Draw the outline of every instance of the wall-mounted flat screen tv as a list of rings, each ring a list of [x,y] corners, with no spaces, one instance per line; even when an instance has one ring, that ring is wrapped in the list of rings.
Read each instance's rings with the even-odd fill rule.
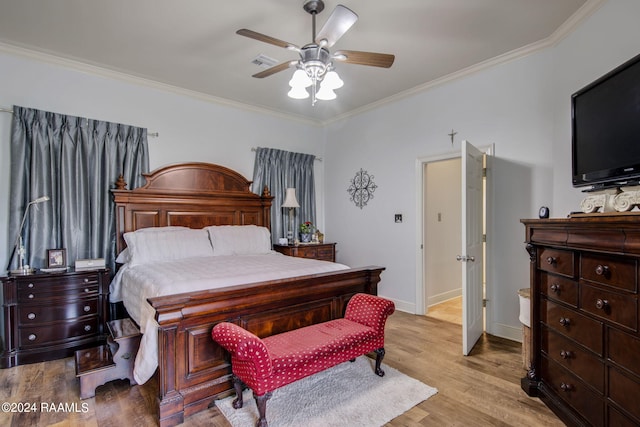
[[[634,185],[640,182],[640,55],[638,55],[572,95],[571,99],[572,113],[572,182],[575,187],[589,186],[588,190],[595,190],[610,187]]]

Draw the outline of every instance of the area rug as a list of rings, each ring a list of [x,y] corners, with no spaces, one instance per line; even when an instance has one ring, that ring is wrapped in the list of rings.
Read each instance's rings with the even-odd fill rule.
[[[288,385],[274,391],[267,404],[266,417],[270,427],[330,427],[381,426],[437,393],[437,389],[427,385],[383,364],[384,377],[379,377],[372,371],[375,361],[362,355],[353,362],[346,362],[314,375]],[[254,427],[258,418],[258,413],[251,390],[245,390],[243,395],[244,405],[242,409],[235,409],[231,406],[235,396],[216,401],[216,405],[233,427]]]

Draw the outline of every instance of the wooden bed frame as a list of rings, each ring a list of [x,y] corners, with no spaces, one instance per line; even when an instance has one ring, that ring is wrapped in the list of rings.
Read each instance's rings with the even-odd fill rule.
[[[209,407],[215,399],[231,393],[233,389],[228,354],[211,339],[211,329],[217,322],[226,321],[235,323],[262,337],[341,317],[351,296],[359,292],[377,294],[377,285],[384,268],[373,266],[210,290],[153,298],[148,301],[155,310],[158,324],[158,414],[159,424],[164,427],[182,423],[185,417]],[[200,228],[210,225],[245,225],[252,224],[270,227],[271,197],[266,189],[260,197],[250,191],[250,182],[236,172],[221,166],[205,163],[185,163],[164,167],[145,175],[147,182],[145,186],[132,190],[125,190],[121,181],[113,191],[116,207],[118,254],[125,246],[123,234],[140,228],[177,225]]]

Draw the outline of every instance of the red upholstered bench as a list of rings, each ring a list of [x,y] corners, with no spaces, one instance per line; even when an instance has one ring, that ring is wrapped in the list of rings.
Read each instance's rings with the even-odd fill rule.
[[[346,307],[345,317],[267,337],[262,339],[234,324],[225,322],[217,324],[212,331],[212,338],[230,353],[234,386],[237,396],[233,403],[234,408],[241,408],[243,404],[242,393],[243,383],[252,389],[259,413],[258,427],[267,427],[266,415],[266,403],[273,390],[341,363],[373,351],[376,352],[375,373],[381,377],[385,374],[380,367],[384,354],[384,328],[387,317],[393,313],[395,308],[393,302],[373,295],[363,294],[355,294]]]

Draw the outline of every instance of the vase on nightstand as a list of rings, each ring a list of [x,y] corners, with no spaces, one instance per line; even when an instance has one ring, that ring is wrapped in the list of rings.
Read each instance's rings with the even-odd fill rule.
[[[310,233],[299,233],[299,238],[301,243],[309,243],[311,242],[312,234]]]

